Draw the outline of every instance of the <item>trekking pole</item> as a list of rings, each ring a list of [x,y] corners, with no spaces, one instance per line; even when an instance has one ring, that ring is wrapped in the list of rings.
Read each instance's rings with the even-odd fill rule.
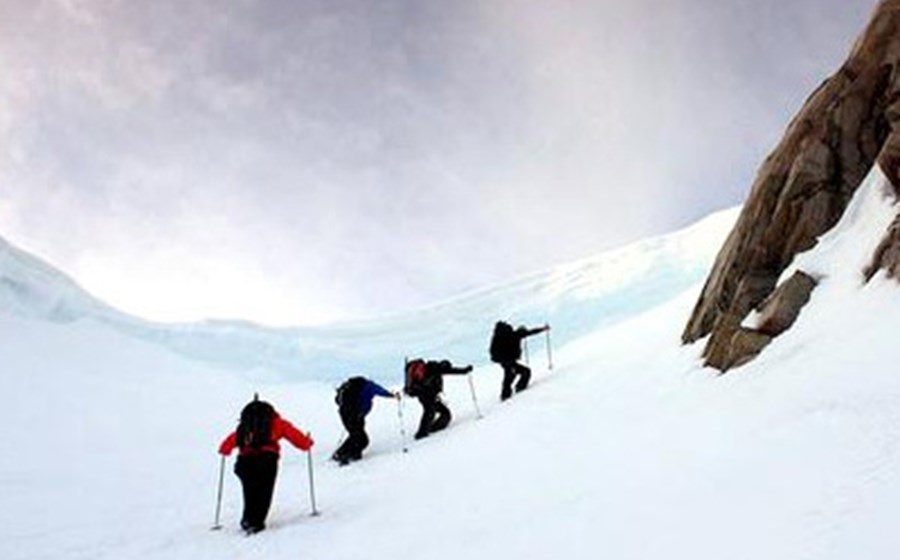
[[[552,351],[552,347],[551,340],[549,324],[547,330],[545,331],[546,335],[546,344],[548,364],[548,369],[552,371],[553,370]]]
[[[398,409],[398,420],[400,428],[401,439],[402,445],[402,449],[403,453],[408,453],[407,439],[403,414],[402,397],[397,399]]]
[[[214,525],[211,528],[211,530],[219,530],[223,527],[220,523],[220,518],[224,480],[224,475],[226,458],[224,454],[221,457],[219,473],[218,485],[217,500]]]
[[[473,401],[477,416],[478,419],[481,419],[483,417],[478,403],[475,388],[474,383],[471,372],[467,374],[468,380]]]
[[[311,449],[307,451],[308,467],[309,482],[311,506],[312,508],[311,516],[315,517],[319,515],[319,513],[316,507],[314,480],[312,453]]]
[[[408,452],[407,440],[405,428],[405,423],[403,417],[403,399],[402,394],[398,400],[398,419],[400,426],[402,445],[402,449],[404,453]],[[404,392],[408,386],[409,387],[410,382],[409,377],[409,360],[408,356],[404,356]]]

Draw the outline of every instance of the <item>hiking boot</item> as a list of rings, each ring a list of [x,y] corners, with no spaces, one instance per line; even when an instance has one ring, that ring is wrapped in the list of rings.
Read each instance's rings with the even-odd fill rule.
[[[248,526],[244,529],[245,535],[249,536],[260,532],[265,529],[265,525],[251,525],[253,526]]]

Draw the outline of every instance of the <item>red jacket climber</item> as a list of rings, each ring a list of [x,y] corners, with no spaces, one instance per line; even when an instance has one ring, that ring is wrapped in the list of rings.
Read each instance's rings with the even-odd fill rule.
[[[295,447],[303,451],[307,451],[313,446],[314,442],[311,438],[302,432],[287,420],[283,419],[276,412],[272,421],[271,441],[257,449],[246,447],[238,452],[241,455],[264,451],[274,452],[275,454],[280,455],[280,447],[278,440],[285,438]],[[219,453],[223,455],[230,455],[237,446],[237,430],[235,430],[224,439],[219,448]]]
[[[281,417],[270,404],[255,397],[242,411],[238,428],[224,439],[219,446],[219,453],[224,456],[230,455],[236,447],[240,447],[234,470],[241,481],[243,489],[244,508],[240,527],[249,534],[255,533],[265,528],[265,521],[271,504],[280,453],[279,439],[284,438],[300,450],[307,451],[314,445],[312,438]]]

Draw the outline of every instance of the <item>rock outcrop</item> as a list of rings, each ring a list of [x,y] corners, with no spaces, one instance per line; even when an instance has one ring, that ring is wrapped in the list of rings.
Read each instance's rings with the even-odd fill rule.
[[[724,371],[744,364],[757,356],[771,341],[772,337],[740,325],[739,318],[732,315],[725,315],[721,320],[711,338],[707,350],[706,360]]]
[[[802,271],[797,271],[787,280],[777,287],[773,293],[761,304],[756,330],[765,335],[773,338],[781,334],[790,328],[796,320],[802,309],[810,299],[812,293],[818,282],[811,276]]]
[[[739,324],[750,311],[759,308],[775,289],[778,278],[796,255],[813,247],[818,237],[836,224],[859,185],[877,161],[897,189],[900,184],[900,0],[881,0],[863,35],[857,40],[846,63],[814,92],[785,133],[785,137],[761,167],[738,221],[721,250],[682,336],[686,344],[711,335],[703,354],[707,364],[726,371],[762,350],[764,338],[774,336],[760,331],[749,332]],[[883,269],[896,276],[900,274],[900,221],[874,257],[867,274]],[[740,352],[735,346],[742,344],[748,349]]]

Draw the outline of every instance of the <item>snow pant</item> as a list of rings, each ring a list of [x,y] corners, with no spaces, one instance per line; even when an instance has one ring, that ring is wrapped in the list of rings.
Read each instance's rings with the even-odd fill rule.
[[[370,440],[365,430],[365,416],[356,411],[344,410],[339,410],[342,423],[348,433],[348,437],[340,447],[334,453],[333,458],[338,461],[356,460],[361,459],[363,450],[368,446]]]
[[[238,456],[235,466],[235,472],[242,484],[244,503],[244,508],[241,523],[242,529],[262,530],[265,526],[265,520],[271,505],[278,465],[278,456],[275,452],[262,451]]]
[[[505,362],[501,364],[504,372],[501,394],[501,400],[507,400],[512,394],[513,382],[518,378],[515,387],[516,393],[528,387],[531,375],[531,370],[526,366],[513,361],[511,362]]]
[[[418,430],[415,435],[416,440],[427,436],[431,433],[442,430],[448,426],[452,418],[452,415],[448,407],[441,401],[439,396],[419,396],[418,399],[423,408],[422,416]]]

